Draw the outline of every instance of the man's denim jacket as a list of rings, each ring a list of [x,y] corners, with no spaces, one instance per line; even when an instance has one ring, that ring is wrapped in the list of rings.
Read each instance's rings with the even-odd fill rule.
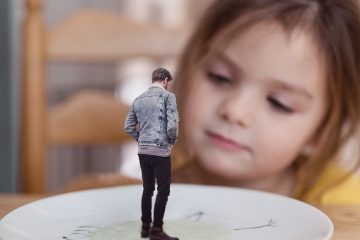
[[[176,102],[176,98],[174,94],[158,86],[152,86],[134,100],[125,121],[124,128],[126,132],[137,140],[139,146],[154,146],[168,148],[172,146],[175,143],[178,136],[178,129],[179,117]]]

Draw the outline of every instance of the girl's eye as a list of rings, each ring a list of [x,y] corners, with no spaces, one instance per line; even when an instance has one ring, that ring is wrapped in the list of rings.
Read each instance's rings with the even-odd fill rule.
[[[284,104],[280,101],[275,98],[271,97],[268,97],[267,99],[272,107],[273,108],[278,111],[285,113],[293,113],[294,111],[294,109]]]
[[[214,83],[214,84],[219,85],[229,85],[233,83],[233,80],[229,78],[228,77],[221,74],[216,73],[211,71],[208,71],[206,74],[208,79]]]

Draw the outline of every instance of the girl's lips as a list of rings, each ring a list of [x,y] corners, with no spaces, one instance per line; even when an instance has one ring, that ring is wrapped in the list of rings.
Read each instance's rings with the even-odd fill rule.
[[[208,135],[213,142],[217,145],[224,149],[228,150],[237,151],[242,151],[249,150],[248,147],[245,146],[233,141],[222,136],[221,135],[209,132],[208,131]]]

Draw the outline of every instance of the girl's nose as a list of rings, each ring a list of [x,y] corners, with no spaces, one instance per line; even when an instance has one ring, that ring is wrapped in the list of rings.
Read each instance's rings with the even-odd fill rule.
[[[247,127],[251,125],[253,118],[254,112],[256,111],[255,106],[255,99],[249,94],[242,94],[239,93],[227,96],[226,97],[223,102],[219,108],[219,112],[222,119],[230,123],[242,126],[243,127]]]

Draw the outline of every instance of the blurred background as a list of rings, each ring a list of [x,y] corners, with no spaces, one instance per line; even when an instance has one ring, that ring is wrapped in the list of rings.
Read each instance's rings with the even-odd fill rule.
[[[0,192],[23,192],[30,193],[55,192],[74,187],[83,188],[81,184],[92,184],[91,178],[112,182],[112,176],[120,173],[135,179],[140,179],[136,143],[122,132],[124,118],[131,101],[151,84],[151,73],[157,67],[162,66],[175,73],[177,59],[196,21],[212,0],[61,0],[1,0],[0,5],[0,127]]]

